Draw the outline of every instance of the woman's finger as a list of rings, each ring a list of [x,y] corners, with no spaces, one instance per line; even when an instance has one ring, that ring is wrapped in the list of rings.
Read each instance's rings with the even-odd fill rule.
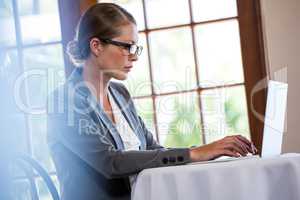
[[[252,151],[250,150],[252,149],[248,148],[249,147],[237,138],[234,138],[236,144],[240,146],[243,151],[246,155],[250,152]]]
[[[244,137],[242,136],[237,136],[237,137],[240,141],[244,141],[242,142],[247,144],[247,149],[248,149],[250,153],[254,154],[258,151],[257,150],[253,143]]]
[[[228,149],[228,147],[230,148],[234,147],[237,152],[241,154],[240,155],[244,156],[247,155],[248,152],[245,146],[247,145],[243,143],[244,142],[238,140],[236,136],[228,136],[230,137],[226,137],[225,142],[226,140],[225,144],[230,146],[226,146]]]
[[[241,155],[244,156],[246,155],[241,148],[241,147],[234,142],[232,142],[228,143],[225,147],[225,149],[232,151],[235,151]]]
[[[250,147],[251,147],[252,143],[252,142],[248,140],[248,139],[241,135],[237,135],[236,137],[240,140],[242,141]]]
[[[242,136],[237,138],[239,138],[239,140],[242,140],[246,142],[247,140],[247,143],[250,143],[250,146],[247,146],[247,150],[248,149],[250,153],[255,154],[259,153],[258,152],[258,151],[254,144],[252,144],[254,143],[250,141],[245,138],[245,137]]]
[[[239,157],[238,153],[236,153],[232,151],[225,149],[224,148],[222,155],[225,156],[235,157]]]
[[[245,143],[244,140],[240,139],[242,138],[236,137],[236,139],[242,143],[243,143],[243,144],[247,149],[247,154],[248,152],[253,154],[254,153],[255,153],[253,148],[253,144],[251,142],[249,146],[248,143]]]

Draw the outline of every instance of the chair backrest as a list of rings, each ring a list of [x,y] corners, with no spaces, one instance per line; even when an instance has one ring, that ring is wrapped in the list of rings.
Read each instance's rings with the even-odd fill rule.
[[[35,160],[29,156],[27,155],[22,154],[20,155],[16,155],[14,158],[14,163],[18,164],[18,167],[23,170],[26,176],[29,177],[33,177],[33,173],[32,169],[40,176],[45,183],[51,195],[53,200],[60,200],[59,195],[57,190],[53,182],[45,169]],[[31,189],[31,194],[32,200],[37,200],[39,199],[37,189],[35,184],[32,178],[29,178],[29,181]]]

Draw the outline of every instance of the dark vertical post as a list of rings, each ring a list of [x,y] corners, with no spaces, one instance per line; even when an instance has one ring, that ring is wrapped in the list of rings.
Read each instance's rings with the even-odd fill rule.
[[[264,116],[266,102],[266,90],[264,89],[257,93],[256,92],[253,96],[252,92],[256,85],[261,81],[266,89],[266,81],[262,81],[266,78],[266,70],[264,53],[263,42],[263,37],[260,10],[259,0],[237,0],[239,20],[241,46],[244,70],[246,93],[248,108],[248,114],[251,134],[251,138],[254,143],[257,147],[261,154],[264,122],[259,119],[254,113],[257,112]]]

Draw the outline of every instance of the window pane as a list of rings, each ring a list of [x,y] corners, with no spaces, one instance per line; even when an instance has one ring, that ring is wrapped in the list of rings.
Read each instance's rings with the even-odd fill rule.
[[[134,63],[131,71],[128,75],[128,79],[124,82],[129,90],[131,95],[133,96],[137,96],[150,95],[151,93],[151,86],[149,70],[149,65],[147,47],[145,34],[140,34],[139,37],[139,45],[143,45],[143,51],[137,62]]]
[[[20,67],[17,50],[13,49],[14,50],[5,50],[0,52],[0,80],[4,82],[2,82],[3,91],[5,91],[7,98],[6,98],[2,100],[3,104],[5,104],[3,112],[12,112],[17,113],[20,111],[19,110],[15,103],[15,99],[18,96],[14,96],[14,89],[16,85],[16,80],[21,77],[22,70]],[[20,88],[21,87],[19,91],[17,91],[21,98],[25,95],[21,92],[23,92],[25,88],[21,84]]]
[[[58,6],[57,1],[49,0],[17,0],[19,9],[19,14],[23,16],[24,15],[38,14],[45,13],[58,13]]]
[[[27,93],[29,104],[30,114],[44,113],[46,108],[46,102],[48,94],[54,90],[54,89],[65,82],[64,72],[63,53],[61,45],[51,45],[47,46],[30,48],[24,50],[24,65],[26,72],[28,75],[26,81],[28,86]],[[35,158],[40,162],[50,171],[53,171],[54,169],[53,163],[52,163],[46,142],[46,116],[42,115],[29,115],[29,128],[32,135],[33,149]]]
[[[193,49],[192,45],[191,32],[190,28],[181,28],[165,31],[158,31],[150,33],[150,43],[153,74],[154,81],[154,85],[156,93],[160,93],[173,91],[177,91],[195,88],[196,86],[195,69],[193,55]]]
[[[192,0],[193,13],[194,21],[198,22],[200,21],[204,21],[217,19],[230,17],[237,16],[237,9],[236,0]]]
[[[29,154],[29,148],[27,144],[28,138],[28,133],[26,125],[27,122],[24,114],[22,113],[5,113],[1,112],[0,120],[1,128],[1,133],[0,137],[2,143],[1,150],[4,149],[5,151],[9,151],[10,153],[14,153]],[[24,172],[20,167],[15,165],[15,164],[16,163],[12,164],[10,169],[13,177],[23,177],[25,176]]]
[[[97,1],[102,3],[104,2],[115,3],[126,9],[128,12],[132,14],[137,22],[138,30],[144,30],[145,28],[144,16],[143,9],[142,0],[99,0]]]
[[[47,143],[46,132],[47,134],[47,119],[46,115],[30,115],[29,118],[29,131],[31,132],[32,140],[33,151],[34,157],[48,172],[52,172],[55,171],[55,168],[51,158]]]
[[[157,111],[156,110],[157,115],[160,141],[160,143],[166,147],[187,147],[202,144],[201,135],[200,121],[200,117],[197,97],[196,93],[187,93],[183,94],[162,96],[157,97],[156,101]]]
[[[10,139],[12,141],[11,143],[14,148],[12,150],[19,153],[30,153],[28,152],[29,150],[27,144],[27,140],[26,119],[24,115],[24,114],[19,113],[17,114],[11,114],[7,116],[7,123],[2,125],[3,129],[2,127],[3,132],[1,133],[7,134],[7,135]]]
[[[29,180],[25,179],[23,180],[19,180],[14,182],[13,185],[12,189],[13,191],[12,193],[13,199],[18,200],[31,200],[32,198],[30,185]]]
[[[176,4],[173,0],[145,0],[147,12],[148,27],[151,28],[155,28],[160,27],[177,25],[190,23],[190,18],[188,0],[176,0]]]
[[[29,108],[37,111],[40,110],[45,109],[47,95],[60,85],[64,83],[65,80],[64,71],[63,52],[62,47],[59,43],[59,45],[52,45],[40,47],[29,48],[24,50],[24,66],[25,70],[28,75],[26,79],[26,83],[28,84],[28,88]]]
[[[200,25],[196,27],[197,54],[199,62],[199,71],[200,83],[202,87],[209,86],[228,84],[236,83],[240,83],[244,81],[242,60],[241,53],[240,43],[239,30],[238,24],[236,20],[231,20],[229,21],[209,24],[207,25]]]
[[[18,0],[17,3],[18,3],[19,11],[19,15],[28,15],[35,14],[34,10],[34,6],[33,1],[35,0]]]
[[[134,99],[134,103],[138,113],[140,117],[141,117],[149,131],[153,134],[153,136],[157,141],[155,128],[154,126],[154,122],[153,120],[154,118],[153,105],[152,98],[147,98],[143,99]]]
[[[0,48],[4,46],[14,46],[16,42],[15,33],[15,28],[13,15],[12,2],[11,0],[4,0],[0,1],[0,28],[1,26],[0,33],[1,37],[0,38]]]
[[[61,39],[60,22],[59,18],[58,5],[58,1],[48,0],[39,1],[19,0],[19,10],[21,25],[21,29],[22,39],[24,44],[32,44],[49,42],[56,41],[60,41]],[[36,5],[32,4],[37,1]]]
[[[20,76],[20,72],[18,59],[18,55],[16,50],[10,50],[1,52],[0,59],[0,87],[1,95],[6,98],[1,98],[0,103],[0,108],[1,112],[0,116],[1,132],[1,140],[6,142],[4,143],[9,147],[13,147],[12,150],[18,152],[27,153],[28,149],[26,137],[27,130],[26,129],[26,120],[23,112],[18,107],[19,104],[17,100],[24,99],[24,87],[21,86],[20,90],[15,90],[15,82],[18,78]]]
[[[244,86],[234,87],[225,89],[221,89],[207,90],[202,92],[201,96],[202,102],[202,106],[204,118],[205,136],[208,143],[229,135],[236,134],[241,134],[250,139],[250,134],[248,121],[247,106],[246,101],[245,90]]]

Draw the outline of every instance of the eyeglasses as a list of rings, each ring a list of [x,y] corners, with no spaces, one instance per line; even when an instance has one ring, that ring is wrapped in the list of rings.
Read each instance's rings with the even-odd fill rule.
[[[127,50],[127,53],[123,54],[126,55],[131,55],[140,56],[142,52],[143,48],[142,46],[139,46],[135,44],[131,44],[123,42],[113,40],[109,39],[105,39],[99,38],[98,39],[105,43],[114,45],[119,47],[123,47],[122,48]]]

